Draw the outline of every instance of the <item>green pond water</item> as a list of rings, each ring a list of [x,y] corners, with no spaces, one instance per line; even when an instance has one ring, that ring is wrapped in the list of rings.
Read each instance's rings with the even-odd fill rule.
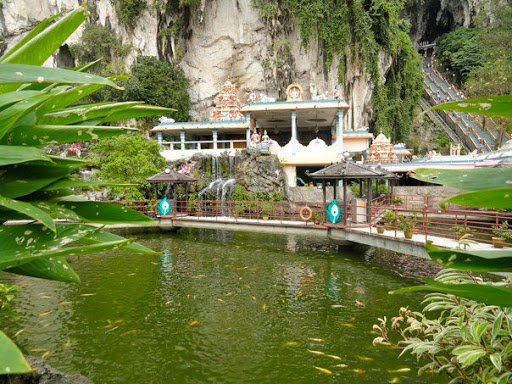
[[[400,277],[389,264],[373,261],[372,250],[339,251],[325,240],[301,237],[183,229],[177,233],[138,236],[141,243],[162,252],[163,256],[146,256],[116,252],[72,259],[72,265],[83,281],[80,285],[45,281],[31,278],[1,276],[3,280],[23,286],[16,306],[24,316],[19,322],[2,323],[9,335],[24,330],[15,340],[28,353],[38,356],[44,355],[51,365],[65,372],[85,374],[96,383],[389,383],[435,383],[444,381],[438,378],[416,376],[415,360],[409,357],[398,358],[398,352],[388,347],[373,348],[372,326],[380,316],[394,316],[400,306],[417,305],[422,295],[388,295],[387,291],[418,282]],[[402,368],[412,368],[409,373],[392,372]],[[329,375],[313,367],[326,368],[334,374]],[[316,354],[309,351],[320,351],[340,359]]]

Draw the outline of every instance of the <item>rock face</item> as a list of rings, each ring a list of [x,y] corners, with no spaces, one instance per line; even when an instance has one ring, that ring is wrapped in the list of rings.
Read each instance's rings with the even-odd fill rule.
[[[425,41],[431,42],[443,34],[451,31],[460,26],[469,26],[471,19],[475,12],[477,5],[483,1],[479,0],[409,0],[406,10],[406,17],[410,20],[411,24],[410,36],[414,43]]]
[[[210,115],[214,100],[224,82],[230,79],[239,89],[241,98],[244,102],[249,92],[264,93],[277,98],[283,97],[287,85],[294,81],[302,84],[306,99],[326,91],[333,95],[335,87],[339,87],[343,98],[351,104],[345,122],[346,129],[357,129],[367,125],[372,116],[370,103],[373,87],[359,64],[348,61],[346,67],[345,84],[337,85],[337,73],[338,63],[334,62],[330,68],[325,68],[319,44],[312,43],[307,51],[302,47],[299,28],[282,15],[278,15],[270,20],[264,21],[250,0],[201,0],[199,6],[193,9],[183,5],[172,8],[171,2],[148,0],[148,7],[137,17],[132,28],[120,24],[116,13],[116,9],[111,0],[87,0],[93,10],[92,22],[101,24],[113,30],[123,43],[133,47],[126,63],[128,67],[137,55],[149,55],[176,62],[183,68],[191,84],[189,92],[192,100],[191,116],[195,120],[206,120]],[[411,22],[411,35],[414,42],[430,40],[460,25],[468,25],[476,5],[480,0],[410,0],[405,15]],[[0,29],[7,45],[11,45],[39,21],[60,11],[67,12],[80,4],[81,0],[3,0],[3,5],[0,9]],[[72,59],[65,45],[45,64],[53,66],[69,66]],[[390,58],[381,55],[379,62],[379,71],[384,76],[391,64]],[[68,45],[80,40],[81,29],[70,38]]]
[[[263,155],[257,151],[243,151],[239,157],[235,175],[236,175],[237,183],[250,192],[260,192],[264,191],[269,194],[274,193],[279,193],[286,196],[286,177],[278,158],[272,155]]]

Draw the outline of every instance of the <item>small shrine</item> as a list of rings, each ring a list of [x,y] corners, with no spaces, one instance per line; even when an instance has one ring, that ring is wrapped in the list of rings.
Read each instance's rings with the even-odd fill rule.
[[[216,100],[216,106],[214,107],[210,121],[229,121],[244,120],[244,116],[241,114],[240,110],[242,106],[238,96],[238,90],[230,81],[226,81],[222,87],[221,91]]]
[[[368,157],[365,162],[370,164],[385,163],[398,163],[398,157],[394,150],[394,146],[391,142],[391,140],[384,135],[381,130],[381,132],[373,141],[369,149]]]

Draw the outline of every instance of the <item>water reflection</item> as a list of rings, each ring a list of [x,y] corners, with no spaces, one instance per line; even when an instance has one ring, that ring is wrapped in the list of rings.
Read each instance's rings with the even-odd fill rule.
[[[9,323],[8,330],[11,335],[21,328],[27,329],[18,342],[35,355],[50,351],[47,358],[52,365],[69,372],[81,372],[99,383],[300,383],[323,382],[350,383],[385,383],[398,375],[388,371],[413,365],[411,360],[397,360],[395,351],[373,349],[371,327],[378,316],[393,315],[398,307],[414,303],[418,296],[389,296],[386,292],[408,283],[387,267],[373,265],[362,252],[337,252],[336,247],[317,239],[229,232],[183,230],[174,235],[149,235],[140,242],[164,253],[154,257],[117,253],[73,259],[73,266],[82,277],[82,285],[71,285],[18,277],[18,283],[29,284],[20,295],[19,306],[25,315],[19,324]],[[428,377],[416,378],[414,371],[399,377],[401,383],[439,382]],[[327,369],[331,375],[313,367]]]

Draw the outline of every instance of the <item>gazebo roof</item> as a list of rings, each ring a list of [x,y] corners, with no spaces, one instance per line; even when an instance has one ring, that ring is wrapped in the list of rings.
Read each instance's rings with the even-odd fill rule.
[[[312,178],[322,180],[331,179],[335,180],[350,179],[390,179],[397,178],[399,176],[380,167],[370,167],[362,164],[358,164],[352,161],[342,160],[341,162],[332,165],[313,173],[307,174]]]
[[[191,177],[170,169],[166,169],[166,170],[152,176],[145,180],[152,184],[169,183],[179,184],[182,183],[189,183],[197,181],[197,179]]]

